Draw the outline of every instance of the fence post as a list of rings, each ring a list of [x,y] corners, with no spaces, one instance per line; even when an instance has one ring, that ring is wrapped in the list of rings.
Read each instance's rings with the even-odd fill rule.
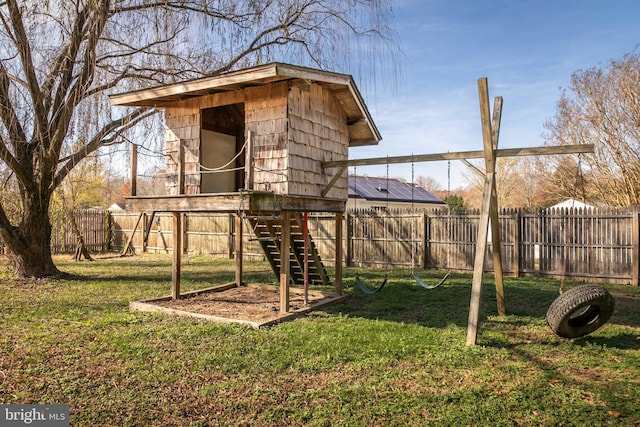
[[[353,266],[353,252],[352,248],[353,228],[353,214],[348,212],[345,216],[346,226],[346,258],[345,263],[346,261],[346,266],[351,267]]]
[[[103,251],[106,252],[111,249],[112,237],[112,233],[113,219],[110,211],[106,210],[104,218],[104,230],[103,234],[104,238],[103,245]]]
[[[235,241],[234,236],[235,232],[234,228],[235,228],[234,214],[228,214],[228,259],[234,259],[235,246],[234,248]]]
[[[422,224],[421,228],[422,232],[421,237],[421,246],[422,250],[421,259],[421,269],[426,269],[428,260],[427,249],[428,240],[427,235],[428,234],[427,227],[427,215],[424,211],[421,216]]]
[[[636,210],[632,213],[632,237],[633,241],[632,258],[632,285],[636,286],[640,286],[640,212]]]
[[[514,219],[513,233],[512,238],[514,246],[514,252],[512,268],[514,277],[520,277],[520,251],[521,229],[521,220],[520,209],[515,210]]]
[[[337,212],[335,216],[335,276],[334,283],[335,291],[336,295],[343,295],[342,273],[343,274],[342,268],[343,264],[343,250],[342,252],[343,244],[343,215],[341,212]]]

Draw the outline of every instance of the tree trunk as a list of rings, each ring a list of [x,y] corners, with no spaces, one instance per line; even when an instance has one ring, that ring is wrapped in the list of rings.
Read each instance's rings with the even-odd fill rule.
[[[50,247],[52,229],[48,212],[48,203],[44,208],[41,203],[31,207],[26,213],[22,223],[18,227],[14,227],[10,230],[2,229],[0,235],[9,249],[7,256],[13,265],[13,278],[38,278],[62,275],[53,262]]]

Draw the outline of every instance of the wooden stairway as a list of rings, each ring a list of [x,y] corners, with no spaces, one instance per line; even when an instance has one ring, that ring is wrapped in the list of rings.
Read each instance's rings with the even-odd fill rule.
[[[268,216],[247,216],[248,221],[268,260],[277,278],[280,278],[281,243],[281,221],[280,217]],[[291,284],[303,286],[304,282],[304,242],[302,214],[296,213],[291,216],[290,227],[291,249],[289,255]],[[330,285],[330,281],[316,247],[309,234],[308,260],[309,274],[309,285]]]

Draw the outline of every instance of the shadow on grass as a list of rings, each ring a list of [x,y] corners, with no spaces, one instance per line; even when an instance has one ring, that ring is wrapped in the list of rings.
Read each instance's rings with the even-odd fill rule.
[[[355,284],[355,269],[346,269],[344,276],[345,290],[352,296],[347,301],[328,310],[369,319],[375,319],[418,324],[429,327],[441,328],[453,325],[461,327],[467,327],[470,299],[472,278],[470,274],[460,274],[452,273],[445,283],[439,287],[428,290],[421,287],[412,279],[409,271],[405,270],[378,271],[370,270],[358,275],[371,288],[378,286],[388,276],[388,283],[378,294],[365,295]],[[508,316],[517,316],[518,326],[530,325],[529,319],[544,320],[549,307],[559,295],[560,282],[556,280],[537,278],[505,278],[505,301]],[[618,286],[611,290],[616,300],[617,309],[610,322],[620,325],[638,326],[640,319],[639,292],[620,295],[626,288]],[[490,316],[498,315],[493,275],[487,274],[484,278],[481,301],[480,320],[484,321]],[[442,271],[426,270],[418,273],[426,283],[435,284],[443,277]],[[614,340],[610,341],[629,346],[634,341],[627,339]],[[564,290],[582,283],[565,283]]]
[[[372,288],[378,285],[388,275],[388,283],[380,292],[373,295],[366,295],[359,290],[354,281],[355,272],[350,270],[345,273],[345,287],[352,297],[343,304],[335,306],[331,310],[359,317],[418,324],[429,327],[440,328],[452,325],[467,327],[471,287],[471,275],[452,273],[444,284],[434,289],[423,289],[412,279],[409,270],[396,270],[379,273],[368,271],[366,276],[360,274],[360,278]],[[528,287],[526,283],[514,286],[507,282],[505,286],[508,313],[523,316],[543,318],[548,307],[557,295],[551,287],[546,289]],[[487,275],[483,286],[481,305],[481,319],[497,314],[495,290],[492,277]],[[420,272],[421,279],[430,284],[438,283],[443,276],[442,272],[430,270]]]
[[[589,335],[575,339],[573,344],[582,346],[591,345],[602,346],[611,348],[626,349],[640,349],[640,336],[636,333],[628,333],[621,333],[611,336],[593,336]]]

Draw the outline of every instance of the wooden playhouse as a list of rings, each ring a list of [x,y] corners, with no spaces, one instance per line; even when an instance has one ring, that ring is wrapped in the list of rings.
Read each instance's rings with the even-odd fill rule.
[[[330,281],[310,235],[305,239],[303,212],[335,212],[336,238],[336,260],[342,260],[342,219],[348,196],[348,180],[345,168],[323,168],[324,162],[348,160],[348,147],[377,144],[381,138],[351,76],[279,63],[274,63],[205,78],[109,96],[113,106],[157,108],[164,111],[166,149],[167,195],[139,196],[134,193],[126,201],[126,210],[141,212],[169,212],[173,214],[174,236],[181,234],[181,214],[189,212],[223,212],[235,214],[236,285],[242,284],[242,245],[243,223],[249,224],[280,282],[280,313],[289,312],[289,286],[311,282],[328,285]],[[180,298],[180,238],[174,238],[172,298]],[[334,283],[336,295],[342,295],[342,262],[336,262]],[[135,171],[132,171],[132,188],[135,188]]]

